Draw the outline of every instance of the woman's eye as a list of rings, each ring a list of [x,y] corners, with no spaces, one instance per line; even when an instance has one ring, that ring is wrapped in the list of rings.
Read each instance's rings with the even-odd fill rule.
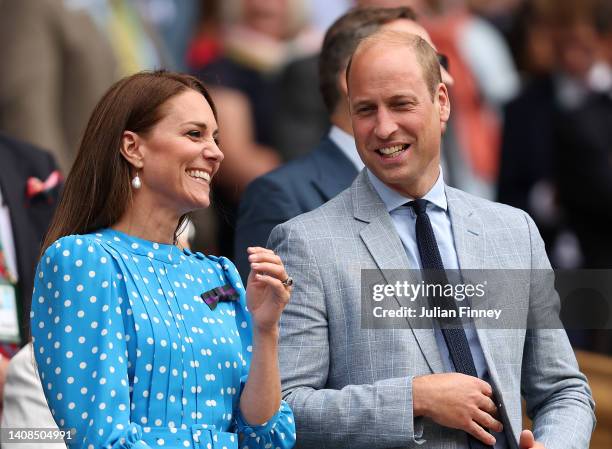
[[[201,132],[197,130],[193,130],[186,133],[191,137],[196,138],[200,138],[201,136]]]

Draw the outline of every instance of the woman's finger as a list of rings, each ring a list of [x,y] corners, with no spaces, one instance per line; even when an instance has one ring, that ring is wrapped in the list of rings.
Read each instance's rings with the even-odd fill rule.
[[[278,265],[283,265],[281,260],[279,256],[272,252],[270,253],[264,252],[252,253],[248,258],[249,262],[267,262],[274,263]]]
[[[247,252],[248,254],[261,253],[269,253],[274,254],[274,252],[273,250],[262,247],[249,247],[247,248]]]
[[[256,263],[251,263],[251,269],[255,271],[260,273],[264,273],[272,276],[282,281],[284,281],[288,276],[283,266],[272,263],[266,262],[258,262]]]
[[[277,297],[281,298],[284,304],[288,303],[290,295],[291,287],[286,287],[279,279],[266,275],[257,273],[256,278],[257,280],[265,283],[273,288],[278,293]]]

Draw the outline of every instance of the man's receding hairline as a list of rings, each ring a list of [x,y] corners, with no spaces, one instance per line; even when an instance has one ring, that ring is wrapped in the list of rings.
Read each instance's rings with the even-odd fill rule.
[[[360,41],[350,58],[346,68],[345,77],[347,88],[350,93],[350,84],[349,79],[354,60],[377,46],[384,45],[384,49],[404,49],[410,51],[414,56],[421,72],[421,76],[431,94],[433,100],[436,88],[435,87],[436,81],[441,82],[441,72],[432,79],[428,74],[429,65],[433,63],[432,57],[436,56],[436,51],[427,41],[417,34],[396,30],[391,30],[382,28]],[[435,65],[437,69],[441,70],[436,57]]]
[[[421,40],[428,42],[416,34],[402,31],[384,29],[381,27],[378,31],[360,41],[355,50],[347,62],[346,69],[346,73],[347,87],[350,73],[350,69],[354,63],[355,59],[365,52],[370,50],[377,45],[385,44],[385,49],[396,48],[408,50],[416,57],[416,44]],[[396,37],[396,39],[387,39],[386,37]]]

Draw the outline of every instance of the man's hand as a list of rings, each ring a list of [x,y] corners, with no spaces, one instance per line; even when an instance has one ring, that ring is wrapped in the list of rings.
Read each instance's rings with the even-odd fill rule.
[[[503,426],[495,417],[497,413],[497,408],[492,398],[493,394],[492,387],[486,382],[478,378],[458,373],[445,373],[414,377],[413,382],[413,406],[414,416],[427,416],[440,425],[447,427],[463,430],[489,446],[495,444],[495,438],[484,429],[502,432]]]
[[[521,432],[519,444],[520,449],[546,449],[544,445],[536,441],[533,434],[530,430],[524,430]]]

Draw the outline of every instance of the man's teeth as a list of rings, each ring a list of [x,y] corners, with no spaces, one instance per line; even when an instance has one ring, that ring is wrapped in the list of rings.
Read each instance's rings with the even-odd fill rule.
[[[389,147],[384,148],[380,148],[378,151],[382,154],[385,155],[392,155],[396,153],[398,153],[407,148],[407,145],[397,145]]]
[[[188,169],[187,174],[192,177],[202,179],[206,181],[206,182],[210,182],[211,179],[209,173],[205,171],[197,170],[189,170]]]

